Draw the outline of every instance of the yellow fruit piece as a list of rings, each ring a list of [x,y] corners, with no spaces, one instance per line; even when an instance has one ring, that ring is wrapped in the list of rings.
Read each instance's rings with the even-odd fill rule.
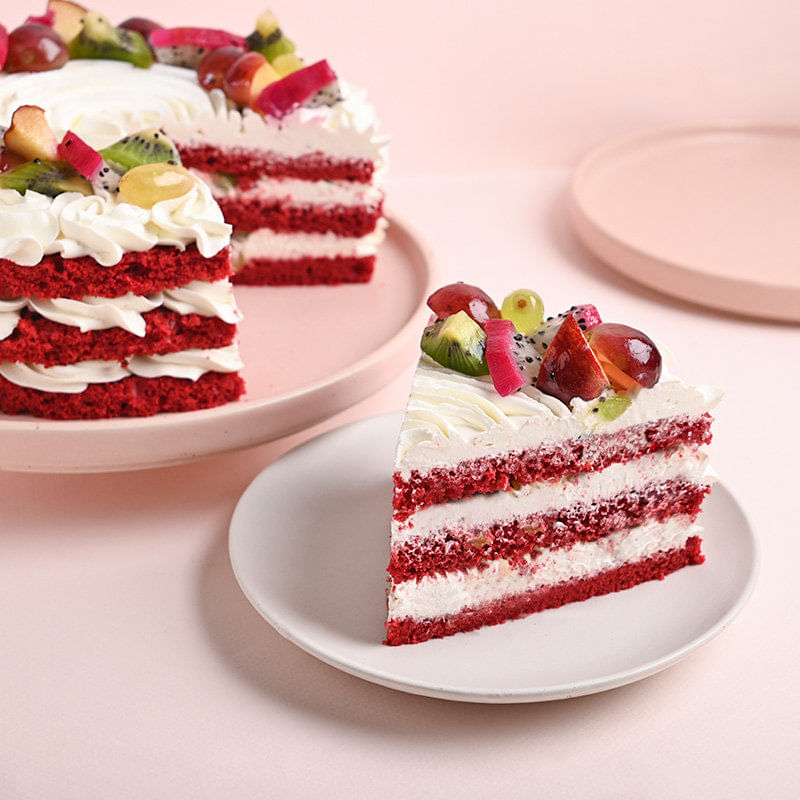
[[[271,10],[266,10],[260,14],[256,22],[256,30],[262,37],[266,38],[279,28],[279,23],[277,18]]]
[[[78,4],[65,0],[49,0],[47,8],[54,13],[53,30],[62,38],[67,46],[81,32],[88,9]]]
[[[121,201],[145,208],[152,208],[156,203],[183,196],[198,183],[198,179],[183,167],[164,163],[154,163],[137,166],[131,169],[121,178],[119,186],[119,196]]]
[[[277,56],[273,61],[272,65],[276,72],[282,77],[284,77],[306,66],[305,62],[299,57],[293,53],[288,53]]]

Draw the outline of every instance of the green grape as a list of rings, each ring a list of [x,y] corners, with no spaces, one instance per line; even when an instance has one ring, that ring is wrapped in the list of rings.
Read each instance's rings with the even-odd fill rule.
[[[510,320],[514,325],[518,332],[527,335],[534,333],[541,325],[544,319],[544,305],[539,295],[529,289],[519,289],[508,295],[502,303],[501,312],[502,318]]]

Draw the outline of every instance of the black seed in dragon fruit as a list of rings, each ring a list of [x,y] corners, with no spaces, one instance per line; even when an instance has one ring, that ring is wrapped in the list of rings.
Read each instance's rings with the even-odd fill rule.
[[[581,331],[584,332],[603,322],[595,306],[591,304],[584,304],[572,307],[566,311],[554,316],[548,317],[537,331],[529,336],[528,338],[538,354],[544,355],[552,342],[558,330],[566,317],[572,315]]]

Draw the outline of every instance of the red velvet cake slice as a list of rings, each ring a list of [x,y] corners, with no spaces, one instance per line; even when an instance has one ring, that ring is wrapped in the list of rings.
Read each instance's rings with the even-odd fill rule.
[[[139,163],[119,172],[110,169],[100,154],[70,132],[58,143],[40,107],[23,106],[15,113],[4,139],[6,169],[0,173],[0,411],[9,414],[28,414],[55,419],[133,416],[206,408],[237,399],[243,391],[235,334],[239,315],[230,281],[229,248],[230,230],[206,185],[177,163],[175,147],[162,134],[144,135],[128,155]]]
[[[722,396],[716,389],[690,386],[665,369],[658,347],[644,333],[628,326],[602,322],[594,305],[578,306],[545,321],[540,297],[525,289],[510,294],[499,310],[479,288],[455,283],[436,292],[428,301],[438,319],[423,333],[421,357],[399,438],[395,467],[386,644],[415,643],[500,622],[660,578],[684,566],[702,563],[700,529],[695,522],[714,477],[701,446],[711,440],[709,411]]]

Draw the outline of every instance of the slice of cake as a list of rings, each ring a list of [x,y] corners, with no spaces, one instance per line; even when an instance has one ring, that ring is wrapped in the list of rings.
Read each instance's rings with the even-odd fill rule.
[[[165,29],[150,20],[134,19],[115,27],[99,14],[65,0],[50,0],[46,15],[12,30],[4,73],[0,74],[0,125],[8,125],[12,111],[23,103],[43,106],[58,137],[71,130],[99,151],[144,128],[161,128],[178,147],[183,164],[207,182],[234,232],[231,244],[235,283],[281,285],[369,281],[386,225],[383,210],[387,139],[379,134],[376,114],[363,93],[340,80],[327,61],[304,62],[269,11],[258,17],[255,30],[246,38],[223,31],[185,27]],[[115,154],[125,166],[124,151]]]
[[[722,396],[716,389],[690,386],[664,368],[660,351],[647,335],[626,325],[602,322],[594,305],[578,306],[545,321],[540,297],[525,289],[510,294],[500,309],[477,287],[454,283],[437,291],[428,301],[437,318],[423,333],[421,357],[400,434],[395,464],[386,644],[396,645],[449,635],[634,586],[704,560],[696,518],[713,479],[706,454],[699,447],[710,441],[710,410]]]
[[[136,165],[118,175],[96,151],[71,132],[58,143],[40,107],[24,106],[17,110],[4,137],[6,169],[0,175],[0,411],[9,414],[27,414],[55,419],[144,416],[167,411],[184,411],[211,407],[237,399],[244,391],[235,336],[239,313],[232,294],[229,255],[230,226],[226,224],[206,185],[177,163],[175,148],[162,134],[142,135]]]

